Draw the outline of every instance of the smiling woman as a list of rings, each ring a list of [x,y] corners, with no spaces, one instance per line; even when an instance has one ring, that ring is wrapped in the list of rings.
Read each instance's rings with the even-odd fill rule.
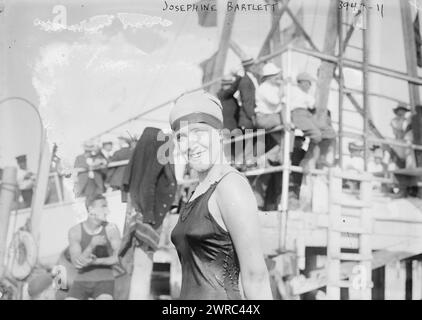
[[[260,233],[257,215],[257,206],[249,183],[240,173],[224,162],[221,130],[223,126],[222,106],[214,96],[204,92],[197,92],[179,97],[170,115],[170,124],[175,134],[181,154],[185,156],[191,168],[198,172],[200,182],[185,207],[180,213],[179,220],[172,233],[171,238],[177,249],[182,264],[182,285],[180,299],[192,300],[233,299],[271,299],[271,294],[268,273],[260,243]],[[240,288],[240,277],[242,281],[243,293]]]

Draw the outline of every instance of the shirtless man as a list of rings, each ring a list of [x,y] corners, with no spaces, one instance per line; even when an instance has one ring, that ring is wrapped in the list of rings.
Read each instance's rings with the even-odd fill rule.
[[[112,266],[118,263],[118,252],[121,240],[119,231],[116,225],[107,222],[106,217],[109,212],[107,202],[103,195],[97,195],[86,200],[86,207],[88,212],[88,216],[86,220],[71,228],[69,232],[69,247],[71,260],[76,269],[78,269],[78,273],[69,292],[67,299],[72,299],[85,300],[90,298],[98,300],[112,300],[114,291],[114,278]]]

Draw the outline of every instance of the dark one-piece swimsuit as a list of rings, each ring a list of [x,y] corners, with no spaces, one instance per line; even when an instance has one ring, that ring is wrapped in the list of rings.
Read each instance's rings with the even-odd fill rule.
[[[221,227],[215,220],[209,211],[208,206],[208,201],[215,190],[219,182],[227,175],[231,173],[239,173],[235,171],[230,171],[217,181],[212,184],[207,191],[191,201],[189,201],[181,211],[178,222],[173,230],[171,237],[172,241],[176,247],[182,268],[182,283],[180,299],[185,300],[223,300],[242,299],[239,288],[239,274],[240,270],[238,260],[230,234]]]

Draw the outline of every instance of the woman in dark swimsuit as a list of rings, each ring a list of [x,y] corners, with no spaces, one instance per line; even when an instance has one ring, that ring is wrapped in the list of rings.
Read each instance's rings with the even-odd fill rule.
[[[210,300],[221,299],[272,299],[268,273],[261,248],[259,223],[257,215],[257,203],[247,179],[225,162],[221,133],[223,126],[222,108],[218,99],[204,92],[199,92],[180,97],[170,115],[170,124],[176,136],[178,147],[187,160],[191,168],[198,172],[199,183],[192,196],[180,214],[179,220],[172,233],[172,240],[176,247],[182,266],[182,285],[180,299]]]

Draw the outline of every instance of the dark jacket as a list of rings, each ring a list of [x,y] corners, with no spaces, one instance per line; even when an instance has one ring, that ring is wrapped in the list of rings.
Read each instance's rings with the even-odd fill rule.
[[[121,188],[125,171],[125,166],[121,166],[117,167],[109,168],[107,172],[107,182],[113,190]],[[109,160],[109,162],[115,162],[119,161],[128,160],[130,159],[132,153],[132,149],[128,147],[124,147],[116,151]]]
[[[240,77],[236,77],[236,79],[233,83],[229,88],[225,90],[222,87],[217,94],[218,97],[221,103],[223,108],[223,112],[224,128],[231,130],[238,128],[239,107],[237,99],[233,96],[238,89],[239,83],[241,79]]]
[[[256,89],[254,84],[250,77],[246,74],[241,78],[238,89],[239,91],[242,108],[240,108],[239,117],[239,127],[244,127],[247,129],[252,129],[253,127],[252,119],[255,115],[256,101],[255,95],[256,93]]]
[[[136,211],[141,213],[143,217],[143,222],[151,225],[156,229],[161,226],[163,220],[166,214],[170,209],[173,202],[177,187],[177,184],[174,171],[173,156],[173,148],[171,147],[167,150],[166,155],[169,161],[167,164],[163,164],[158,161],[158,156],[163,156],[157,152],[168,141],[159,141],[157,137],[161,130],[151,127],[147,127],[144,131],[135,148],[132,155],[124,175],[122,186],[123,190],[130,193],[131,202]]]

